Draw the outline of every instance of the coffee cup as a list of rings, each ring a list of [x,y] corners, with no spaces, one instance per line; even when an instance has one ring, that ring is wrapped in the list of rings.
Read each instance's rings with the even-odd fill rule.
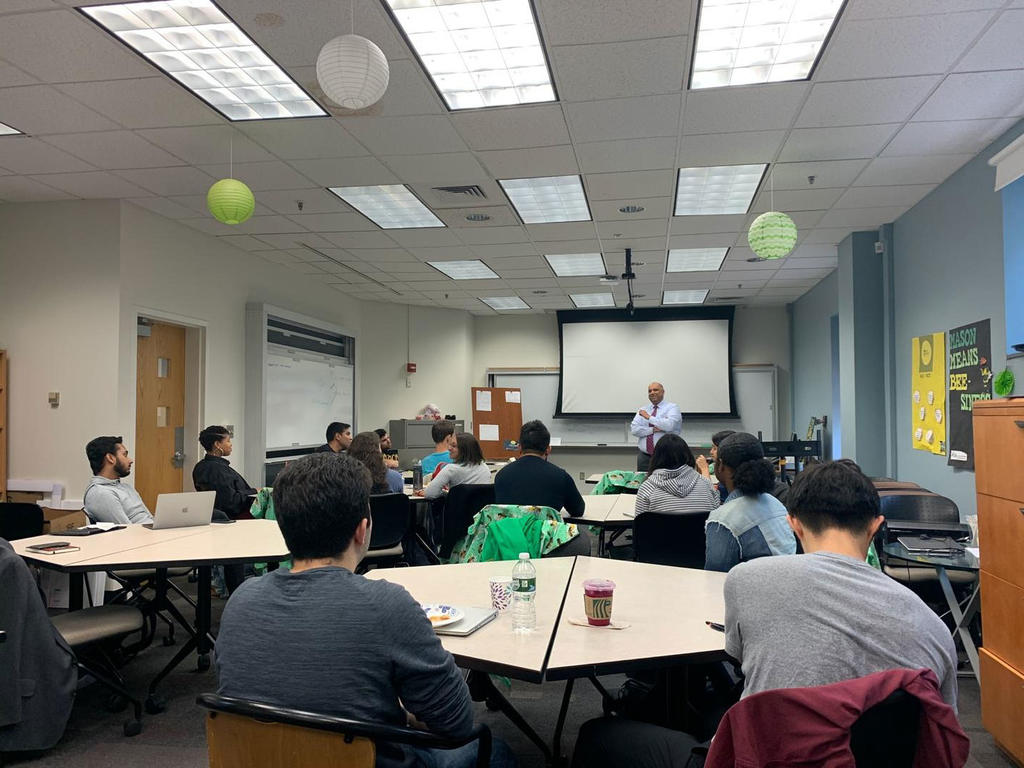
[[[584,605],[588,623],[593,626],[608,626],[611,622],[613,595],[615,584],[612,580],[597,578],[584,581]]]
[[[504,577],[492,577],[489,581],[490,594],[492,607],[500,612],[504,612],[511,604],[512,595],[511,584],[511,579]]]

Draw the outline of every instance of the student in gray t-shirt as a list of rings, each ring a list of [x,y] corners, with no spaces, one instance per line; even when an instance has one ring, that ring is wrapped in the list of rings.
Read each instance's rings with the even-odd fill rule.
[[[346,455],[319,452],[291,463],[275,480],[273,496],[277,520],[294,561],[291,571],[281,569],[243,583],[232,595],[223,612],[215,653],[219,682],[218,693],[287,707],[399,726],[410,724],[446,737],[463,738],[473,728],[473,710],[468,688],[451,655],[445,651],[419,604],[401,586],[382,580],[370,580],[354,572],[369,547],[372,523],[369,510],[370,474],[362,463]],[[395,766],[411,758],[416,765],[473,766],[477,754],[475,742],[453,751],[421,750],[393,745],[378,745],[377,766]],[[510,765],[507,746],[495,739],[490,765]]]

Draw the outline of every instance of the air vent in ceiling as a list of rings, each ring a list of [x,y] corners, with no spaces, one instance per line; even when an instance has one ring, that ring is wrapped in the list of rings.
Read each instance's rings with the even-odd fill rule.
[[[719,302],[729,302],[742,301],[744,297],[738,296],[723,296],[713,298],[712,301]]]
[[[486,195],[483,190],[479,185],[458,185],[454,186],[445,186],[431,188],[443,198],[452,199],[458,199],[473,198],[486,199]]]

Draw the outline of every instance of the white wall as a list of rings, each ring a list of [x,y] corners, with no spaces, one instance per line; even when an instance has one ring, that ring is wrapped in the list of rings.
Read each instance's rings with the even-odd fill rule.
[[[556,315],[552,314],[476,316],[474,320],[475,341],[472,368],[472,386],[486,386],[486,369],[502,367],[558,367],[559,361],[558,328]]]

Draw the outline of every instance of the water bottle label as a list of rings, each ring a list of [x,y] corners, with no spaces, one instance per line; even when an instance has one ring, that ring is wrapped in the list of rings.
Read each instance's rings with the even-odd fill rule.
[[[512,591],[517,592],[530,592],[532,593],[536,591],[536,578],[512,578]]]

